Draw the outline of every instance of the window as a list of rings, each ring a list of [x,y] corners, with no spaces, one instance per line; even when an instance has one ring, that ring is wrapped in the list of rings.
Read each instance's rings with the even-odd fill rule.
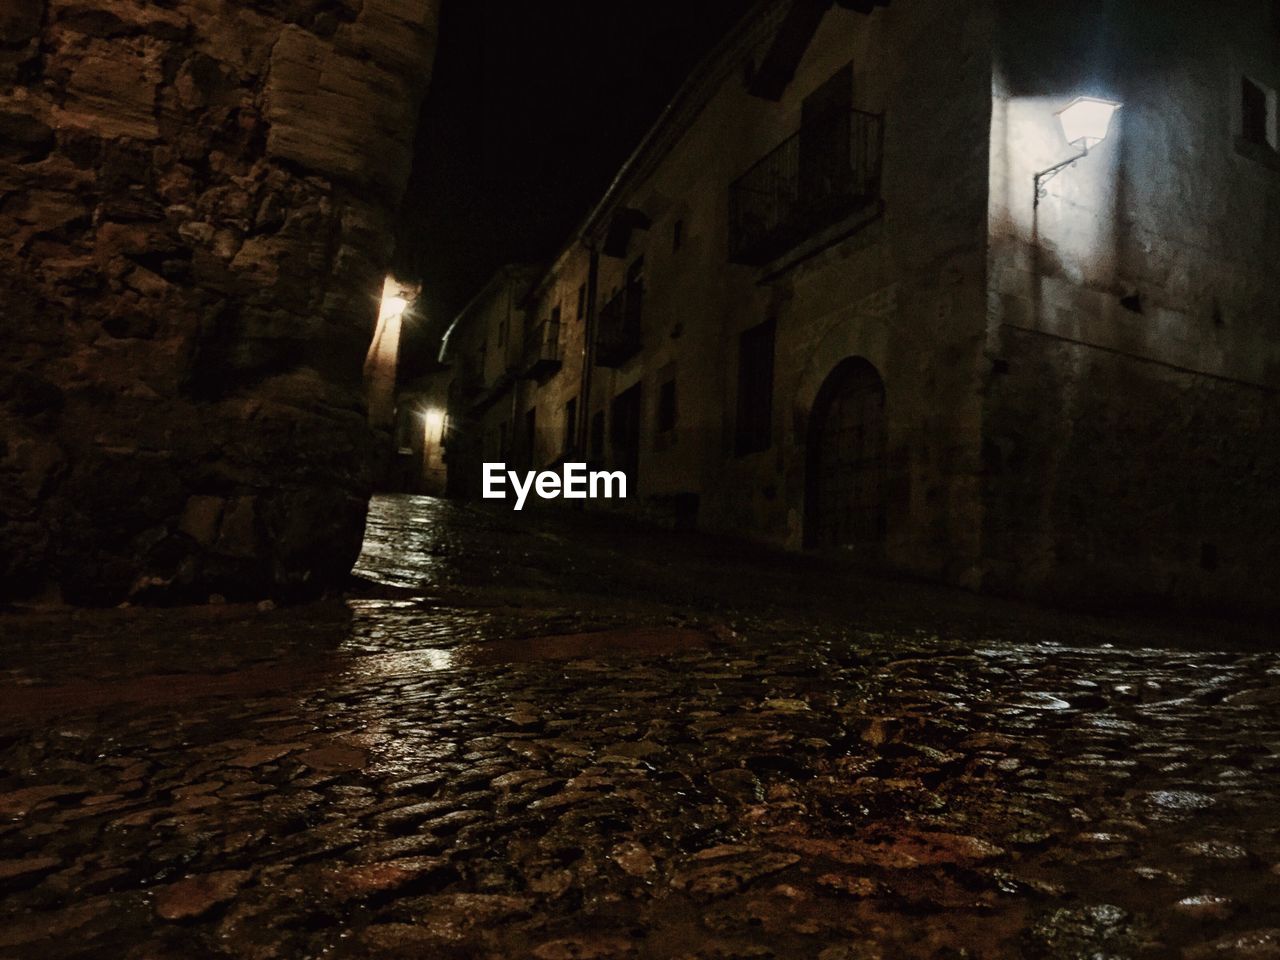
[[[526,465],[528,469],[534,469],[536,465],[536,459],[535,452],[537,432],[536,423],[536,408],[530,408],[525,415],[525,423]]]
[[[558,326],[560,324],[561,316],[561,309],[559,304],[552,309],[550,317],[550,323],[554,326]]]
[[[802,128],[811,127],[822,122],[847,113],[852,107],[853,83],[853,64],[849,63],[839,69],[825,82],[804,98],[802,102]]]
[[[677,399],[675,369],[675,363],[667,365],[659,371],[659,388],[656,415],[656,428],[659,433],[668,433],[674,430],[677,422]]]
[[[676,401],[676,384],[673,379],[662,383],[659,392],[657,415],[657,428],[659,432],[669,432],[675,429],[677,412]]]
[[[638,327],[643,308],[643,301],[645,292],[644,273],[644,257],[640,256],[630,264],[627,272],[626,287],[626,309],[629,322],[634,321]]]
[[[603,409],[593,414],[591,422],[590,435],[590,449],[591,459],[598,463],[603,462],[604,456],[605,428],[605,415]]]
[[[402,405],[396,408],[394,421],[395,425],[396,446],[400,453],[412,452],[413,434],[418,433],[413,428],[422,422],[411,410]]]
[[[565,453],[569,454],[575,450],[577,441],[576,430],[577,422],[577,397],[569,399],[565,406],[564,439],[563,448]]]
[[[587,288],[585,284],[579,286],[577,293],[576,319],[580,321],[584,319],[586,314],[586,306]]]
[[[837,195],[847,187],[848,173],[852,169],[854,136],[851,126],[853,83],[852,64],[839,70],[827,81],[806,97],[802,103],[802,119],[798,142],[799,188],[801,196],[806,202],[817,203]]]
[[[682,247],[684,235],[684,223],[683,219],[679,219],[673,224],[672,237],[672,246],[673,252],[678,252]]]
[[[657,396],[655,432],[653,443],[655,451],[661,452],[674,446],[677,435],[675,431],[677,420],[677,394],[674,362],[659,371],[659,386]]]
[[[609,424],[610,464],[626,474],[633,488],[638,485],[638,474],[642,428],[642,383],[636,383],[616,396],[611,403]]]
[[[739,456],[767,449],[771,443],[775,326],[771,319],[740,334],[737,409],[737,423],[735,449]]]
[[[1241,135],[1244,140],[1255,145],[1277,149],[1277,113],[1276,92],[1246,77],[1242,79],[1241,102]]]

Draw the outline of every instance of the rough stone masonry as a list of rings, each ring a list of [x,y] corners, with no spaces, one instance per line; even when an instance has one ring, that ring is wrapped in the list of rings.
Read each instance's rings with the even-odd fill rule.
[[[391,250],[392,214],[408,178],[414,129],[435,46],[439,0],[0,0],[0,597],[57,592],[75,602],[108,603],[132,597],[315,591],[347,574],[359,550],[370,483],[371,444],[360,394],[361,368]]]

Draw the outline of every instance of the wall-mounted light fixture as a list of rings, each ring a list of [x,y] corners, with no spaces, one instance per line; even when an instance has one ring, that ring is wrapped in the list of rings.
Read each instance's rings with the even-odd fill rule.
[[[390,275],[385,278],[376,326],[365,360],[364,371],[367,390],[370,422],[376,426],[390,425],[394,419],[396,378],[402,328],[406,316],[413,307],[418,294],[416,287],[402,282]]]
[[[1077,98],[1056,114],[1067,142],[1078,149],[1079,153],[1055,165],[1035,174],[1035,207],[1047,195],[1046,184],[1068,167],[1073,166],[1089,155],[1089,151],[1106,139],[1114,115],[1122,105],[1118,102],[1083,96]]]

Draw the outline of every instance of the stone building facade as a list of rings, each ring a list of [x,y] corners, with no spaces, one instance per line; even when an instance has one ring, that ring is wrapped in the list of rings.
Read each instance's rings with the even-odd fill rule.
[[[0,596],[60,594],[77,602],[314,592],[345,578],[360,548],[374,457],[361,376],[391,252],[392,218],[410,170],[414,130],[436,43],[437,0],[259,0],[253,3],[156,3],[143,0],[17,0],[0,6]]]
[[[875,565],[977,588],[1086,600],[1157,598],[1199,604],[1274,606],[1280,595],[1277,289],[1271,274],[1280,256],[1276,123],[1280,30],[1268,0],[1201,3],[894,0],[763,0],[698,68],[574,236],[521,301],[524,342],[494,354],[492,332],[449,342],[456,369],[473,370],[484,342],[481,391],[503,381],[502,403],[478,420],[451,403],[450,485],[474,491],[482,459],[542,468],[568,454],[632,474],[632,511],[795,548],[839,549]],[[1033,204],[1033,174],[1072,155],[1053,114],[1081,94],[1123,101],[1108,138]],[[468,314],[456,329],[483,328]]]
[[[439,357],[447,372],[443,386],[437,381],[429,395],[444,398],[450,423],[445,445],[448,491],[456,495],[479,496],[482,463],[487,460],[530,459],[528,450],[516,451],[517,440],[514,431],[523,390],[520,369],[530,314],[525,305],[538,271],[529,265],[513,264],[502,267],[455,319],[444,336]],[[421,389],[412,402],[420,402]]]

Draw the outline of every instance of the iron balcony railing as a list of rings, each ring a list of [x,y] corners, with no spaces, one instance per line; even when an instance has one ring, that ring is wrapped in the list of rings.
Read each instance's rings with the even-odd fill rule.
[[[853,109],[807,124],[759,161],[730,187],[730,261],[757,266],[772,261],[819,231],[879,202],[883,138],[883,116]]]
[[[622,366],[642,349],[642,319],[643,287],[634,283],[615,294],[599,312],[596,346],[596,362],[599,366],[613,368]]]
[[[563,361],[560,339],[560,323],[547,320],[535,327],[526,340],[522,366],[523,375],[527,378],[539,378],[548,376],[560,370]]]

